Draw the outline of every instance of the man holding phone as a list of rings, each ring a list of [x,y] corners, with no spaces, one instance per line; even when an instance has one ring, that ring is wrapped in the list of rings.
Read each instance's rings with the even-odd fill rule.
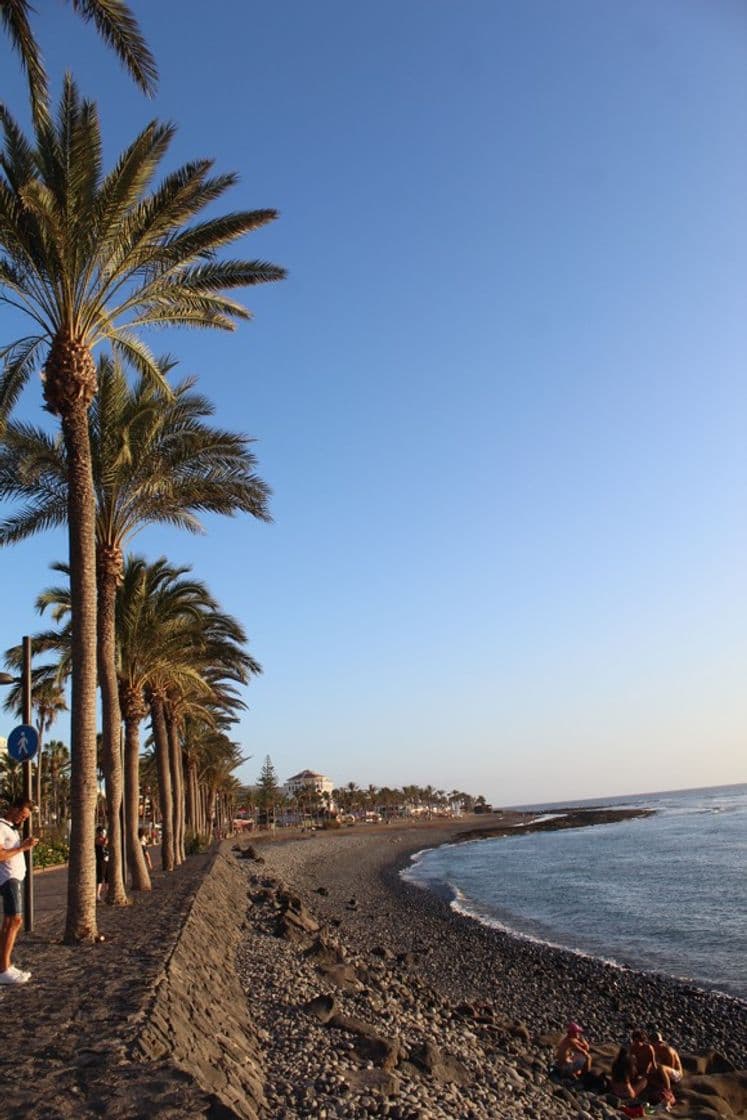
[[[23,920],[23,881],[26,876],[26,862],[23,853],[36,845],[38,840],[30,836],[22,840],[18,830],[29,817],[33,808],[33,801],[23,798],[15,800],[5,814],[0,817],[0,893],[3,909],[3,920],[0,929],[0,985],[16,985],[26,983],[30,977],[30,973],[14,967],[11,962],[15,941]]]

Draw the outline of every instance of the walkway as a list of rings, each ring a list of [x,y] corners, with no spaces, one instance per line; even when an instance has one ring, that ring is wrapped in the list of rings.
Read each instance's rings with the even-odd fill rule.
[[[67,867],[35,874],[35,928],[31,934],[20,932],[14,962],[32,972],[31,981],[24,986],[0,988],[0,1004],[6,1026],[0,1051],[0,1081],[3,1085],[2,1120],[64,1120],[106,1116],[108,1120],[202,1117],[209,1113],[204,1096],[167,1063],[145,1065],[131,1061],[128,1050],[150,996],[174,943],[211,857],[194,856],[170,875],[155,871],[151,893],[133,894],[131,906],[114,908],[104,904],[97,907],[98,925],[106,940],[98,944],[67,946],[62,944],[66,903]]]

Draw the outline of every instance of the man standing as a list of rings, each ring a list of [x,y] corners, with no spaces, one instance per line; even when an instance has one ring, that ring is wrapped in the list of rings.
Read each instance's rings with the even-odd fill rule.
[[[30,977],[31,973],[16,968],[10,963],[17,935],[23,920],[23,881],[26,876],[26,863],[23,853],[36,845],[39,841],[31,836],[22,840],[17,830],[29,817],[34,805],[32,801],[22,798],[15,801],[0,820],[0,894],[3,906],[3,920],[0,929],[0,985],[16,985],[26,983]]]

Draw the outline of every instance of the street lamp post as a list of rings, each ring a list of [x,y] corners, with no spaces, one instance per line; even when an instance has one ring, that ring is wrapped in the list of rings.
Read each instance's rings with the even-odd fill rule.
[[[27,725],[31,724],[32,713],[31,708],[31,638],[25,635],[22,640],[22,673],[20,677],[14,677],[8,674],[0,673],[0,684],[11,684],[20,683],[22,687],[22,722]],[[24,882],[24,930],[29,933],[33,930],[34,912],[33,877],[33,848],[29,848],[25,853],[27,872]],[[23,798],[32,801],[32,784],[31,761],[28,759],[23,762]],[[27,839],[31,834],[31,814],[23,824],[23,836]]]

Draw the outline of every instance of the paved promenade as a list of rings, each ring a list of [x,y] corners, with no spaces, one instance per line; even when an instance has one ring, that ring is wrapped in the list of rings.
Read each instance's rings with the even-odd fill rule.
[[[132,895],[131,906],[114,908],[104,904],[97,906],[98,925],[106,940],[98,944],[69,946],[63,944],[67,881],[67,867],[39,872],[35,875],[35,919],[33,933],[20,932],[14,957],[16,965],[32,971],[31,981],[23,986],[0,988],[0,1005],[5,1026],[0,1054],[0,1082],[3,1086],[2,1120],[67,1120],[71,1118],[106,1116],[109,1120],[198,1117],[208,1115],[204,1097],[167,1062],[142,1064],[131,1059],[130,1047],[151,995],[172,950],[211,856],[194,856],[170,875],[155,871],[152,892]]]

